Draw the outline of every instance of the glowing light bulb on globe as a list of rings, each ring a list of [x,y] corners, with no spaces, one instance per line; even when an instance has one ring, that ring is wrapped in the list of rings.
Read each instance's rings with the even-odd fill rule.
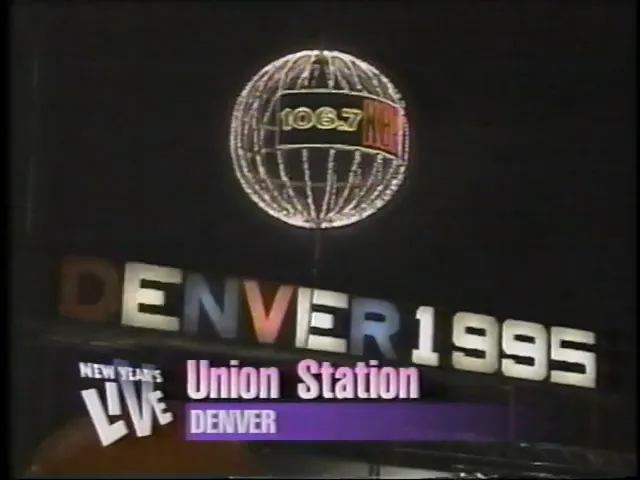
[[[409,124],[401,95],[391,82],[375,67],[353,56],[336,51],[306,50],[283,57],[267,65],[250,80],[237,100],[233,112],[230,136],[230,148],[235,172],[244,190],[255,203],[270,215],[291,225],[311,229],[324,229],[350,225],[375,213],[391,199],[404,180],[407,171],[409,147]]]

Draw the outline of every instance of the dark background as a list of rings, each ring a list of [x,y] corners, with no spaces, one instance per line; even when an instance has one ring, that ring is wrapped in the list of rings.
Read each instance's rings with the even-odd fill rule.
[[[286,281],[543,323],[606,330],[616,338],[633,341],[635,334],[635,254],[636,10],[634,2],[437,2],[412,3],[292,3],[164,3],[44,4],[12,8],[12,162],[14,259],[27,258],[26,239],[43,251],[86,253]],[[230,113],[236,96],[257,70],[281,55],[305,48],[342,49],[381,67],[407,98],[413,139],[409,177],[394,201],[373,217],[350,228],[323,233],[319,274],[313,275],[313,235],[273,221],[246,198],[232,172],[227,144]],[[25,314],[47,302],[33,301],[35,282],[17,292],[14,303]],[[635,372],[635,349],[614,368]],[[627,387],[635,390],[635,374],[628,375]]]
[[[427,2],[423,5],[351,5],[348,12],[339,4],[243,3],[43,5],[33,9],[28,35],[37,46],[38,90],[30,93],[35,113],[22,103],[22,115],[33,113],[31,137],[24,145],[38,157],[32,227],[42,237],[95,250],[126,251],[129,256],[278,278],[310,281],[312,250],[310,235],[271,221],[245,197],[231,171],[227,142],[229,115],[237,94],[257,69],[284,53],[315,46],[345,49],[380,65],[407,96],[413,128],[412,172],[397,201],[366,223],[325,235],[319,283],[343,290],[410,298],[534,321],[624,327],[633,325],[635,145],[635,15],[631,2],[524,2]],[[19,60],[25,69],[34,62],[34,53],[22,50]],[[19,87],[24,91],[32,82],[23,80]]]

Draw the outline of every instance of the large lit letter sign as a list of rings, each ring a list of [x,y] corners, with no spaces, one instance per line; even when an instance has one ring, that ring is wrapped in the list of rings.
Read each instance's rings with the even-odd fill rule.
[[[311,229],[339,227],[352,224],[373,214],[389,201],[404,180],[408,161],[409,127],[402,97],[390,81],[371,65],[350,55],[337,51],[301,51],[279,59],[266,66],[247,85],[236,102],[231,123],[230,146],[235,172],[244,190],[256,204],[271,215],[291,225]]]

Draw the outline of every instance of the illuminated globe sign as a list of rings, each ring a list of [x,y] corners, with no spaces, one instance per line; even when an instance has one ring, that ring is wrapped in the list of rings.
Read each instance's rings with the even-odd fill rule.
[[[253,201],[271,215],[291,225],[311,229],[325,229],[352,224],[373,214],[389,201],[404,180],[407,167],[409,144],[409,128],[403,100],[394,85],[373,66],[350,55],[334,51],[300,51],[279,59],[264,67],[246,86],[235,104],[231,125],[230,146],[235,172],[243,188]]]

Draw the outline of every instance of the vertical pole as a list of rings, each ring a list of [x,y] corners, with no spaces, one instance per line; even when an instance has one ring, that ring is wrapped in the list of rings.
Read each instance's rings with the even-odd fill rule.
[[[509,413],[508,411],[509,419],[508,418],[509,426],[509,439],[510,443],[514,443],[516,440],[516,428],[515,405],[516,400],[515,395],[515,389],[512,384],[509,388]]]
[[[312,280],[315,283],[318,279],[320,263],[321,247],[321,234],[322,230],[319,228],[315,228],[313,235],[313,247]]]
[[[372,478],[376,479],[380,478],[381,468],[380,470],[380,465],[377,463],[370,463],[368,469],[368,478]]]
[[[590,418],[590,447],[595,449],[601,448],[598,441],[599,436],[598,433],[599,421],[598,423],[599,405],[599,396],[595,391],[591,393]]]
[[[32,38],[32,49],[33,58],[31,63],[30,100],[30,128],[29,137],[30,149],[27,166],[25,218],[25,227],[27,235],[32,235],[35,227],[36,194],[37,188],[37,164],[40,145],[40,56],[39,34],[37,22],[33,22],[34,32]]]

